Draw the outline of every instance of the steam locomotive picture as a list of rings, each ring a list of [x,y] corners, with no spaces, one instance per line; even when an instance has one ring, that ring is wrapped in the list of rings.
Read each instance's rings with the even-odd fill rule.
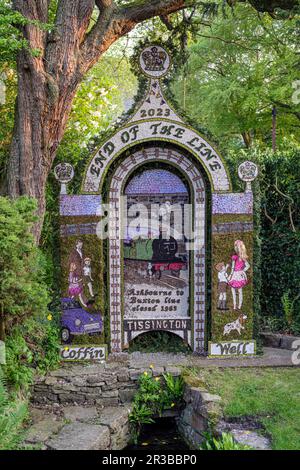
[[[162,273],[165,272],[174,277],[179,277],[181,271],[184,271],[188,269],[188,259],[187,254],[183,252],[184,248],[182,246],[179,254],[179,244],[175,238],[171,237],[167,239],[160,236],[158,238],[150,239],[141,239],[126,241],[124,247],[124,255],[125,261],[134,260],[139,263],[139,273],[151,278],[153,277],[158,280],[162,278]]]

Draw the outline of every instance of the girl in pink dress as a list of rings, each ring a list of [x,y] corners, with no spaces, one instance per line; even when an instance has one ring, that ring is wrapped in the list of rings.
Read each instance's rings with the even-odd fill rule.
[[[83,290],[82,279],[80,279],[76,272],[76,264],[71,262],[70,266],[69,279],[69,295],[72,299],[78,297],[83,306],[86,307],[86,305],[84,301],[82,296]]]
[[[232,257],[232,267],[231,272],[228,279],[228,284],[231,288],[232,295],[233,301],[233,307],[235,311],[237,308],[237,291],[239,296],[238,309],[240,310],[242,306],[243,302],[243,289],[248,283],[248,279],[246,273],[250,267],[248,260],[247,262],[248,257],[244,243],[240,240],[236,240],[234,244],[235,253]]]

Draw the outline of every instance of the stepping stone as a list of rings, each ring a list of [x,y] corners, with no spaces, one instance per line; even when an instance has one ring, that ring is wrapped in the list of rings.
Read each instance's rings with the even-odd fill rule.
[[[57,450],[107,450],[110,446],[110,435],[109,428],[105,426],[75,422],[71,424],[64,426],[58,435],[46,442],[48,449]]]
[[[235,441],[240,444],[249,446],[254,449],[257,450],[270,450],[271,448],[269,439],[261,435],[260,435],[253,431],[242,430],[238,429],[231,429],[230,432],[233,436]]]
[[[63,412],[66,419],[72,422],[77,421],[81,421],[83,422],[88,421],[98,416],[98,413],[96,408],[95,407],[73,406],[67,406],[63,408]]]
[[[130,412],[129,407],[107,407],[100,411],[99,419],[97,417],[97,423],[106,426],[110,428],[112,433],[118,432],[124,425],[128,423],[128,416]]]
[[[55,416],[51,416],[44,419],[40,420],[30,427],[26,434],[25,438],[25,442],[30,443],[42,443],[49,439],[51,435],[56,433],[63,427],[64,423],[62,420],[57,420]]]

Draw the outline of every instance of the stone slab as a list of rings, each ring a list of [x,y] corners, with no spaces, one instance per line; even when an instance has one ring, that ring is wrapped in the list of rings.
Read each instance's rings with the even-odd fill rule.
[[[98,416],[98,413],[96,408],[95,407],[73,406],[67,406],[63,408],[64,415],[66,419],[72,422],[77,421],[81,421],[83,422],[88,421]]]
[[[55,434],[62,428],[64,424],[64,420],[60,420],[55,416],[49,416],[41,420],[40,420],[30,427],[26,433],[25,438],[25,442],[34,444],[38,443],[42,443],[49,439],[51,435]]]
[[[270,442],[267,438],[253,431],[242,430],[238,429],[231,429],[231,431],[230,431],[233,436],[235,441],[239,443],[239,444],[246,445],[256,450],[269,450],[271,449]]]
[[[128,416],[130,412],[130,407],[108,407],[101,410],[97,419],[97,423],[109,427],[112,433],[118,432],[128,421]]]
[[[109,428],[105,426],[90,424],[76,422],[71,424],[64,426],[58,435],[46,442],[47,448],[54,450],[107,450],[110,446],[110,435]]]

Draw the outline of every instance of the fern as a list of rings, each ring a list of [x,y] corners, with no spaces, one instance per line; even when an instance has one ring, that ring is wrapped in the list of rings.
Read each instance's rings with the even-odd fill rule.
[[[23,436],[22,429],[23,423],[27,415],[27,405],[25,401],[18,399],[11,399],[11,398],[7,390],[7,384],[2,370],[0,367],[0,450],[10,450],[18,448],[18,447],[22,440]]]
[[[285,318],[287,322],[288,326],[292,326],[291,325],[293,321],[294,311],[294,299],[293,301],[290,297],[290,291],[287,291],[282,295],[281,300]]]

